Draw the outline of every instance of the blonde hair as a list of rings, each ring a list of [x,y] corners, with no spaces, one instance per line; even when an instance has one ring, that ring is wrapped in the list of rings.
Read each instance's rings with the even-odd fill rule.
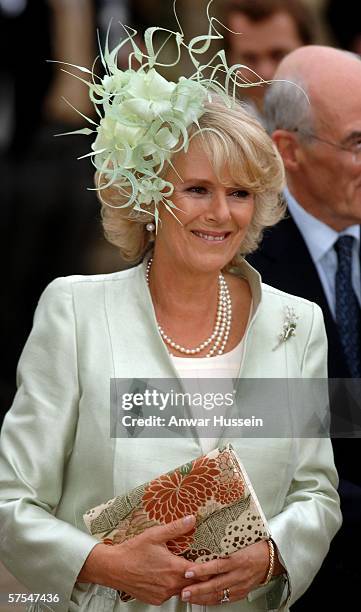
[[[228,265],[236,266],[240,258],[256,249],[262,237],[263,230],[279,221],[284,216],[284,205],[281,200],[280,193],[284,185],[284,169],[282,160],[273,142],[256,118],[239,102],[233,103],[230,109],[222,99],[213,99],[205,104],[205,111],[199,120],[201,131],[193,124],[189,130],[190,137],[202,140],[202,145],[211,162],[217,177],[221,182],[223,173],[226,168],[235,184],[255,194],[255,210],[250,226],[237,255]],[[154,238],[154,234],[146,230],[146,224],[152,221],[152,214],[136,211],[131,208],[113,208],[121,206],[124,201],[115,183],[110,187],[97,191],[102,205],[102,223],[107,240],[118,247],[123,259],[132,263],[141,260]],[[170,166],[164,168],[160,176],[164,179]],[[97,176],[97,185],[102,186],[102,178]],[[158,231],[162,231],[160,223]]]

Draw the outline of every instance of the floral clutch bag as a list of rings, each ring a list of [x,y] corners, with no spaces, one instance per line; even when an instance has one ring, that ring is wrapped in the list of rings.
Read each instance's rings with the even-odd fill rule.
[[[196,515],[196,525],[192,532],[167,542],[167,546],[171,552],[193,562],[202,562],[229,555],[240,549],[270,536],[265,517],[245,470],[231,445],[228,444],[156,478],[130,491],[125,495],[116,497],[86,512],[83,516],[84,521],[89,532],[101,541],[109,545],[119,544],[141,533],[149,527],[168,523],[190,514]],[[120,596],[122,601],[129,601],[132,597],[123,592]]]

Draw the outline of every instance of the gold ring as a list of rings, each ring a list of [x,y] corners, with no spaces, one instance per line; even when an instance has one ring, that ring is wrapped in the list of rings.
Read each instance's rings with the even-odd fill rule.
[[[230,590],[227,588],[226,587],[223,591],[223,596],[220,602],[221,604],[230,602]]]

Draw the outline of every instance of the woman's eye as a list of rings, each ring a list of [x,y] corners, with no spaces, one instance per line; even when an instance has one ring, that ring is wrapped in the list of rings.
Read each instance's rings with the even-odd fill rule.
[[[239,198],[244,199],[250,196],[250,192],[246,190],[242,189],[240,189],[233,192],[232,191],[232,196]]]
[[[191,193],[202,194],[206,193],[206,188],[201,186],[192,186],[187,189],[187,191]]]

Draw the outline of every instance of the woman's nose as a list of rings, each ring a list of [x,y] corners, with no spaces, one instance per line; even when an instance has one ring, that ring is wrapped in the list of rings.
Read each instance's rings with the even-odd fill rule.
[[[218,223],[222,224],[228,221],[231,217],[229,205],[226,194],[218,192],[213,194],[207,214],[207,219]]]

